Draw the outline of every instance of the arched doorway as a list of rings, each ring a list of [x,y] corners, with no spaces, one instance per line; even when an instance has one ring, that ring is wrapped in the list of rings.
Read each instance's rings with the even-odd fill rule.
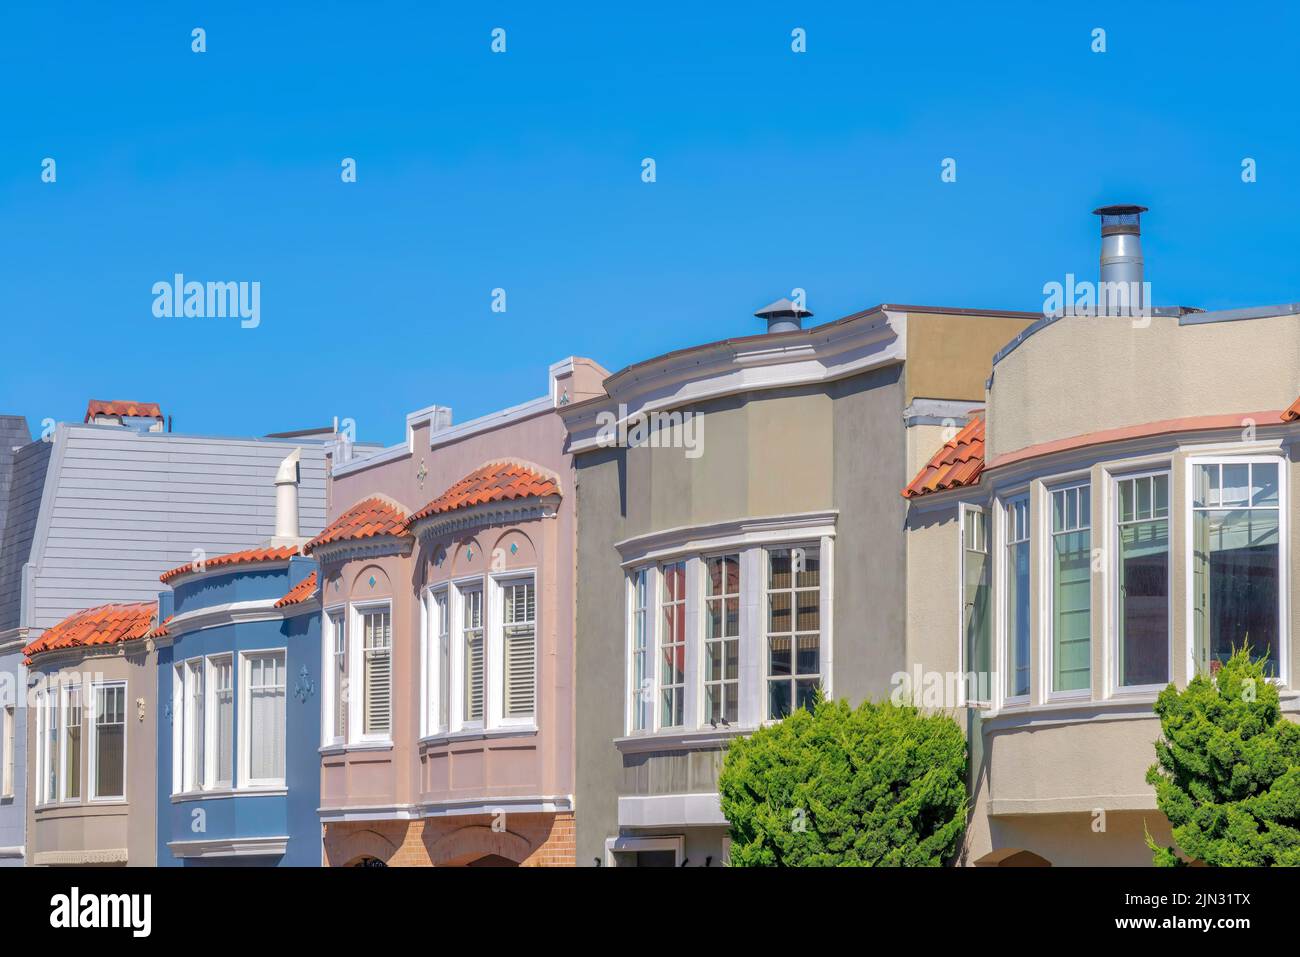
[[[980,867],[1048,867],[1052,866],[1050,861],[1029,850],[1013,848],[1007,848],[992,852],[975,861],[974,865]]]
[[[509,859],[496,854],[488,854],[484,856],[467,862],[465,866],[472,867],[515,867],[519,866],[518,862]]]
[[[356,867],[387,867],[386,862],[373,856],[363,855],[352,862],[347,866]]]

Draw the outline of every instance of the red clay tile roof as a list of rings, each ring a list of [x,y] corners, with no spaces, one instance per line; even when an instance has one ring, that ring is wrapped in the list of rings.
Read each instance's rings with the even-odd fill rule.
[[[465,507],[529,497],[538,497],[559,494],[559,487],[555,480],[527,466],[514,462],[493,462],[484,465],[460,480],[441,495],[413,514],[407,523],[409,527],[422,519]]]
[[[1282,413],[1282,421],[1295,421],[1300,420],[1300,397],[1295,402]]]
[[[58,649],[106,645],[143,638],[153,630],[157,607],[155,602],[108,604],[77,612],[43,632],[41,636],[24,648],[23,652],[30,663],[31,655]]]
[[[984,453],[985,425],[983,414],[979,413],[932,457],[926,465],[901,493],[907,499],[934,492],[969,486],[977,483],[985,467]]]
[[[169,616],[145,636],[151,638],[165,637],[171,634],[167,626],[174,616]]]
[[[375,496],[360,501],[339,516],[305,546],[304,551],[308,552],[320,546],[339,542],[357,540],[381,536],[410,537],[406,527],[406,512],[393,502],[383,497]]]
[[[218,567],[248,563],[270,561],[285,561],[301,552],[298,546],[283,546],[274,548],[268,547],[255,548],[207,558],[202,569],[197,568],[195,562],[190,562],[167,571],[160,576],[160,581],[166,583],[181,575],[198,571],[208,571]]]
[[[317,573],[313,571],[281,598],[275,602],[274,607],[280,608],[303,603],[313,596],[317,582]]]
[[[123,400],[92,400],[88,404],[84,422],[90,422],[96,415],[138,417],[146,417],[159,419],[163,418],[160,407],[157,403],[148,403]]]

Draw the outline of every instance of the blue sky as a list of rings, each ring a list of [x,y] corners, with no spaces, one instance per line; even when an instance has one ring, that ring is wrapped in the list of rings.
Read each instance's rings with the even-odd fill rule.
[[[643,4],[433,3],[7,4],[0,16],[0,258],[7,360],[0,375],[0,412],[78,420],[89,397],[158,400],[186,433],[259,434],[354,418],[361,440],[398,441],[405,412],[433,403],[451,405],[458,421],[543,394],[547,364],[568,354],[590,355],[611,370],[689,344],[759,331],[753,310],[802,286],[819,323],[882,302],[1041,310],[1044,282],[1096,276],[1098,204],[1143,203],[1147,272],[1157,303],[1219,308],[1299,299],[1300,110],[1295,81],[1296,5],[1187,3],[985,4]],[[180,272],[190,279],[261,282],[261,326],[242,330],[237,320],[154,318],[151,286]],[[342,158],[356,158],[358,182],[340,182]],[[507,53],[489,51],[492,28],[506,29]],[[207,30],[207,53],[191,53],[192,28]],[[1241,182],[1242,158],[1257,160],[1258,182]],[[943,158],[957,159],[957,182],[940,182]],[[506,289],[507,313],[491,312],[491,289]],[[41,183],[43,158],[57,160],[57,183]],[[642,158],[656,159],[657,183],[641,182]],[[807,30],[807,53],[790,51],[793,28]],[[1106,53],[1090,51],[1094,27],[1106,30]]]

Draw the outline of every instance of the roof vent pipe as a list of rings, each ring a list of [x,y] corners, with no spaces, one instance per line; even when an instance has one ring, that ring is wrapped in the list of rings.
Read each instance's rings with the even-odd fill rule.
[[[273,544],[296,544],[300,541],[298,507],[299,465],[302,448],[297,448],[281,462],[275,476],[276,498],[275,533]]]
[[[1097,299],[1099,315],[1132,315],[1145,314],[1149,307],[1144,279],[1144,263],[1140,235],[1140,215],[1147,211],[1146,207],[1135,205],[1114,205],[1097,208],[1093,213],[1101,217],[1101,231],[1100,280]]]
[[[757,318],[766,319],[768,326],[767,333],[777,333],[801,330],[803,317],[813,315],[810,311],[792,302],[788,299],[782,298],[762,308],[754,314]]]

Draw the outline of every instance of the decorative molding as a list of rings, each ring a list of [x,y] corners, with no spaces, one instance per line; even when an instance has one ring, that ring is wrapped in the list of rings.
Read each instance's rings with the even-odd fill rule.
[[[721,810],[718,792],[704,793],[623,797],[618,798],[618,827],[674,827],[697,826],[727,826],[728,822]]]
[[[461,531],[497,524],[513,524],[526,521],[556,518],[561,499],[558,494],[499,502],[495,502],[458,509],[452,512],[428,517],[411,526],[412,531],[418,539],[422,541],[452,532]]]
[[[736,726],[731,728],[703,729],[694,731],[631,735],[614,739],[614,745],[622,754],[634,754],[673,751],[708,750],[724,748],[732,739],[753,733],[757,728]]]
[[[311,555],[320,561],[343,562],[398,555],[407,555],[414,544],[411,538],[382,535],[362,540],[344,540],[312,547]]]
[[[615,542],[625,567],[672,556],[746,545],[777,543],[806,538],[834,537],[839,510],[827,510],[775,516],[756,517],[692,526],[683,526],[652,532]]]
[[[258,856],[279,856],[285,853],[290,836],[234,838],[168,842],[168,846],[175,857],[187,859],[224,858]]]
[[[111,848],[113,849],[52,851],[39,851],[34,854],[32,861],[36,866],[58,866],[98,864],[128,864],[128,848]]]

